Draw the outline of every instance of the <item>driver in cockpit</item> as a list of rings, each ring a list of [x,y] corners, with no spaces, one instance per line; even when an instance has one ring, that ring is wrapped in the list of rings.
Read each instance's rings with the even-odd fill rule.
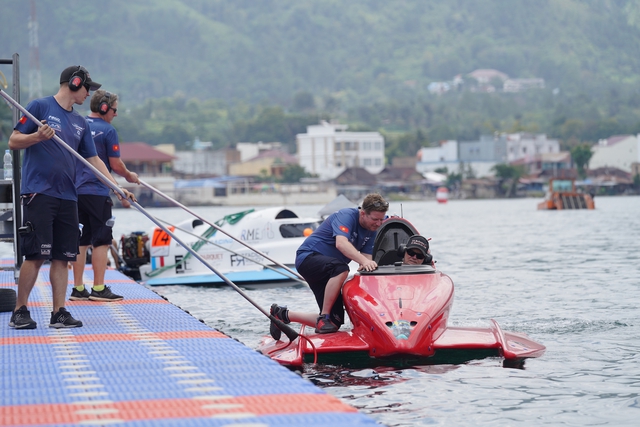
[[[405,247],[403,259],[403,264],[408,265],[413,265],[432,264],[432,257],[429,250],[429,244],[427,239],[420,235],[412,235],[409,239]]]

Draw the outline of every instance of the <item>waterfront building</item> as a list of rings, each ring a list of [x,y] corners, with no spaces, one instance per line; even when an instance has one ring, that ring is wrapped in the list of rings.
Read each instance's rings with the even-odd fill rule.
[[[493,175],[492,169],[495,165],[516,162],[523,164],[534,163],[543,161],[542,155],[560,153],[560,146],[557,140],[547,138],[545,134],[514,133],[510,134],[502,133],[497,133],[493,135],[484,135],[474,141],[457,141],[453,140],[441,141],[438,147],[425,147],[419,150],[416,168],[421,173],[432,172],[446,167],[449,172],[455,172],[462,171],[470,177],[481,177]]]
[[[322,121],[319,125],[307,126],[307,133],[296,135],[297,153],[299,164],[309,173],[318,175],[322,180],[334,179],[348,168],[355,167],[361,167],[371,174],[377,174],[384,168],[385,150],[384,137],[378,132],[349,132],[346,125]]]
[[[598,144],[592,148],[593,154],[589,163],[589,169],[593,169],[609,167],[617,168],[629,173],[634,170],[634,164],[640,163],[640,134],[636,135],[619,135],[604,139],[599,140]]]

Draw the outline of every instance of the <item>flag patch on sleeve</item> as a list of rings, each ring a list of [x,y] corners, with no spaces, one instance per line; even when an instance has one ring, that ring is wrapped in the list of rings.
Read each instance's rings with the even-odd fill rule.
[[[349,228],[343,225],[339,226],[339,229],[343,232],[347,234],[349,233]]]

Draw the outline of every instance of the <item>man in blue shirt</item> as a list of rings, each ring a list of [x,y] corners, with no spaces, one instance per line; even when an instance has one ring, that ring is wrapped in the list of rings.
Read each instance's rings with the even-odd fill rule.
[[[102,301],[106,302],[123,300],[123,297],[112,292],[109,286],[105,285],[104,280],[107,263],[107,254],[113,240],[112,200],[110,196],[110,188],[105,184],[82,162],[77,162],[76,178],[77,182],[79,221],[83,226],[77,260],[72,263],[74,275],[74,288],[69,299],[74,301],[83,300]],[[91,113],[86,118],[90,128],[98,156],[106,164],[108,171],[114,171],[131,183],[139,183],[138,175],[128,170],[120,157],[120,150],[118,134],[110,122],[117,116],[118,106],[118,95],[99,89],[93,95],[90,102]],[[93,285],[91,293],[86,289],[83,280],[87,251],[90,244],[92,248]],[[129,207],[128,202],[123,201],[124,207]]]
[[[372,260],[373,246],[377,230],[385,219],[389,204],[378,194],[370,194],[365,197],[361,208],[346,208],[331,214],[303,243],[297,251],[296,268],[305,279],[314,293],[320,311],[320,315],[310,313],[290,312],[287,308],[272,304],[270,313],[285,323],[292,321],[315,327],[315,331],[320,334],[336,332],[344,322],[344,309],[341,291],[342,286],[349,273],[349,261],[356,261],[359,265],[359,270],[371,271],[377,268],[377,263]],[[269,331],[275,340],[280,339],[281,333],[276,324],[272,322]]]
[[[76,184],[76,157],[54,138],[55,134],[77,152],[111,181],[117,184],[97,154],[86,120],[72,108],[75,104],[82,105],[91,90],[97,90],[101,85],[91,79],[89,72],[83,66],[70,66],[61,73],[59,90],[56,95],[35,100],[29,103],[27,110],[45,125],[38,126],[24,115],[16,125],[9,141],[9,149],[24,150],[24,160],[22,168],[21,200],[23,208],[23,226],[20,231],[21,236],[20,243],[25,259],[20,271],[16,306],[8,326],[18,329],[35,329],[37,325],[31,317],[27,306],[30,293],[38,277],[40,268],[46,260],[50,260],[50,280],[52,288],[53,306],[49,326],[56,328],[81,327],[82,322],[73,318],[64,306],[68,279],[68,262],[76,259],[79,237]],[[133,200],[133,195],[125,191],[125,195]]]

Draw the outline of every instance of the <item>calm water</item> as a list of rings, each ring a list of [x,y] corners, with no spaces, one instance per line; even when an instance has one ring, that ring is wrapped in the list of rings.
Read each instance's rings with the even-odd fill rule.
[[[392,203],[390,213],[402,213],[428,238],[438,267],[452,277],[456,286],[456,299],[450,317],[450,325],[485,326],[492,317],[505,329],[524,332],[548,347],[543,358],[527,360],[524,369],[503,368],[500,359],[487,359],[460,365],[421,366],[401,370],[388,368],[352,370],[331,366],[307,367],[303,376],[387,426],[513,426],[636,426],[640,417],[640,197],[596,198],[596,211],[536,211],[537,200],[450,201],[447,205],[423,202]],[[175,287],[153,288],[203,321],[255,349],[261,335],[268,333],[268,320],[232,289]],[[267,308],[274,302],[297,309],[317,310],[311,292],[303,286],[245,291],[253,300]],[[115,235],[151,228],[151,221],[135,210],[117,210]],[[186,216],[177,209],[154,209],[149,212],[173,224]],[[199,208],[195,210],[213,221],[240,208]],[[303,206],[293,208],[300,215],[314,215],[321,206]]]

